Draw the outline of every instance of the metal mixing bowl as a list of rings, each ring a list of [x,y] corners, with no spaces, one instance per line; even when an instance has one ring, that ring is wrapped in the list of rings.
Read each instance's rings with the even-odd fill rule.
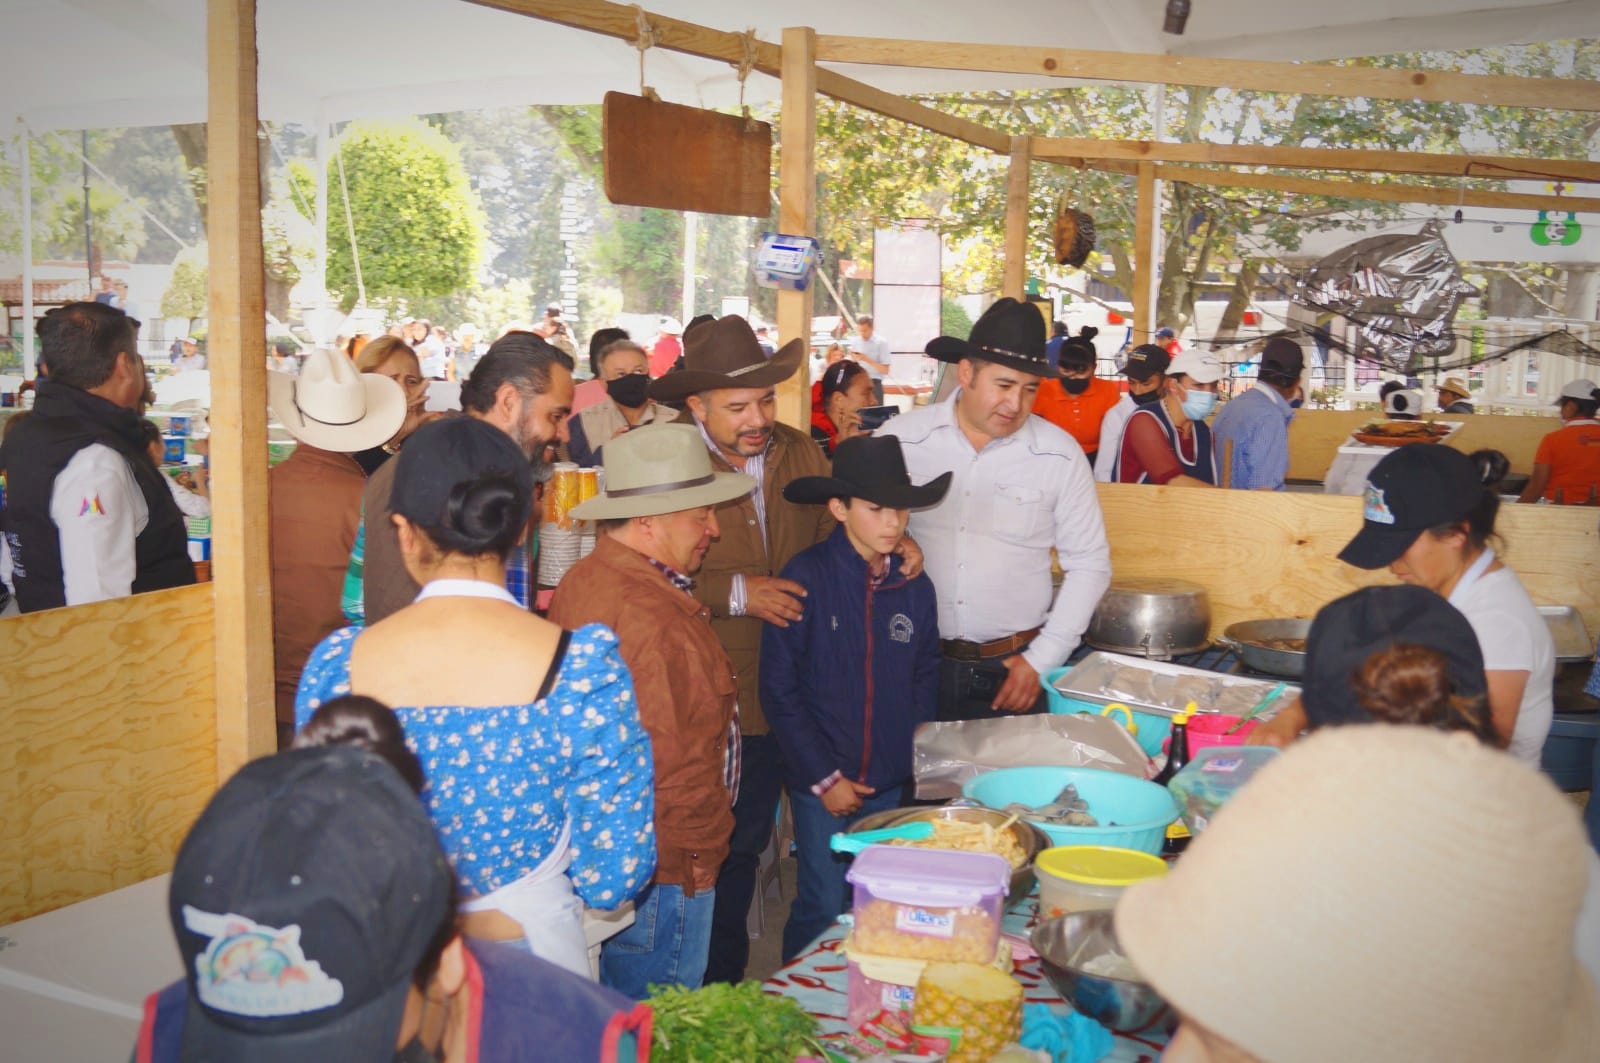
[[[1093,974],[1083,971],[1083,965],[1112,951],[1123,954],[1115,938],[1112,909],[1075,912],[1039,923],[1031,935],[1031,943],[1051,984],[1078,1010],[1119,1033],[1168,1032],[1176,1026],[1176,1013],[1148,983]]]
[[[889,827],[911,822],[939,819],[975,823],[989,823],[997,827],[1011,817],[1008,813],[975,806],[945,805],[891,809],[869,815],[850,826],[848,833]],[[1008,829],[1025,853],[1026,861],[1022,867],[1013,870],[1006,902],[1008,907],[1022,900],[1032,889],[1035,879],[1033,862],[1037,855],[1052,844],[1046,835],[1028,822],[1018,819]]]

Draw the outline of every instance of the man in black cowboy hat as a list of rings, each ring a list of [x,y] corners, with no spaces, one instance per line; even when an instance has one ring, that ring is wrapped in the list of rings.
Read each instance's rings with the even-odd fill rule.
[[[866,815],[898,807],[912,773],[913,731],[936,714],[940,665],[936,599],[927,576],[906,577],[893,553],[905,533],[910,509],[932,506],[943,498],[952,476],[947,472],[922,487],[911,484],[897,440],[855,436],[838,444],[832,477],[802,477],[784,488],[785,498],[799,503],[825,503],[838,525],[827,540],[799,554],[783,573],[808,589],[805,617],[784,629],[769,624],[763,631],[761,691],[769,721],[780,745],[793,816],[798,860],[797,895],[783,934],[783,961],[791,961],[847,908],[846,865],[832,856],[828,839]]]
[[[805,358],[805,340],[793,339],[768,359],[745,318],[728,315],[685,331],[684,367],[652,382],[650,396],[658,401],[687,403],[680,422],[696,425],[718,469],[747,473],[758,482],[754,493],[719,506],[716,514],[721,533],[705,557],[695,594],[711,611],[712,623],[737,672],[744,770],[729,853],[717,883],[712,945],[706,981],[740,981],[748,956],[746,917],[753,896],[759,856],[771,835],[781,786],[780,758],[759,701],[759,651],[763,622],[783,626],[802,618],[806,589],[777,575],[794,556],[827,537],[836,523],[824,507],[788,502],[782,492],[797,477],[828,475],[829,462],[806,432],[776,422],[776,385],[794,374]],[[921,572],[921,554],[909,541],[902,549],[909,574]]]
[[[1056,426],[1030,414],[1042,378],[1049,375],[1044,319],[1034,307],[1006,297],[990,307],[974,326],[968,340],[940,336],[926,345],[929,356],[958,364],[959,390],[948,399],[897,417],[879,432],[899,438],[912,478],[923,481],[948,471],[955,477],[945,501],[912,517],[912,530],[923,549],[938,596],[943,657],[939,719],[982,718],[998,712],[1044,711],[1046,701],[1040,676],[1062,664],[1077,645],[1111,576],[1110,555],[1090,466],[1076,440]],[[1051,548],[1066,576],[1052,605]]]

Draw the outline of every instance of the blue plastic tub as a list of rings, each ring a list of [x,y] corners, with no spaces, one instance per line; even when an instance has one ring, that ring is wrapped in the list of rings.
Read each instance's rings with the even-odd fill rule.
[[[1147,756],[1158,757],[1163,756],[1163,747],[1171,732],[1171,717],[1133,710],[1132,715],[1138,729],[1135,739]],[[1048,695],[1049,711],[1054,714],[1101,714],[1107,706],[1068,697],[1055,688],[1055,683],[1075,666],[1065,666],[1047,672],[1042,680]],[[1112,718],[1121,722],[1121,713],[1113,713]]]
[[[1168,825],[1179,816],[1178,804],[1166,788],[1140,778],[1095,768],[1056,766],[1027,766],[996,769],[977,776],[963,784],[963,795],[991,808],[1002,809],[1013,802],[1036,807],[1051,802],[1069,782],[1073,783],[1095,817],[1104,825],[1092,827],[1069,826],[1030,820],[1057,845],[1113,846],[1160,854]]]

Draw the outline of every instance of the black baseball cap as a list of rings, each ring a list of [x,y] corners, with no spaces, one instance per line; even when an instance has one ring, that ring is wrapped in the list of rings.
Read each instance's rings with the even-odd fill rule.
[[[1341,560],[1364,569],[1376,569],[1389,565],[1403,554],[1425,530],[1463,519],[1479,503],[1484,489],[1474,464],[1467,456],[1444,444],[1400,445],[1378,462],[1370,472],[1365,492],[1365,525],[1338,555]]]
[[[1351,680],[1372,654],[1398,643],[1422,646],[1442,654],[1455,695],[1477,699],[1486,696],[1485,666],[1477,638],[1467,618],[1439,594],[1415,585],[1391,585],[1363,588],[1326,605],[1317,613],[1307,638],[1302,702],[1312,728],[1334,724],[1373,723],[1373,716],[1359,703]]]
[[[444,526],[452,492],[458,484],[490,474],[501,474],[511,479],[523,508],[522,521],[531,516],[534,474],[528,459],[506,433],[475,417],[446,417],[421,427],[410,437],[398,458],[389,509],[427,529]]]
[[[310,1060],[388,1060],[394,1055],[411,978],[452,910],[453,875],[423,805],[393,767],[377,754],[344,745],[288,751],[247,763],[213,796],[178,851],[170,885],[168,911],[185,967],[188,995],[182,1050],[183,1059],[243,1063],[305,1063]]]
[[[1262,375],[1275,375],[1298,379],[1303,372],[1305,363],[1303,350],[1299,344],[1287,336],[1277,336],[1268,340],[1263,350],[1260,369]]]
[[[1133,380],[1143,382],[1155,375],[1165,373],[1171,364],[1171,356],[1162,348],[1153,344],[1143,344],[1133,348],[1128,355],[1122,370],[1123,375]]]

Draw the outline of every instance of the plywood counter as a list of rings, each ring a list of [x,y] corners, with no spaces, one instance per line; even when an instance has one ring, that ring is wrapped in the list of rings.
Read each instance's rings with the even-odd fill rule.
[[[1463,422],[1463,427],[1450,439],[1450,445],[1466,453],[1483,448],[1498,449],[1507,456],[1513,472],[1526,474],[1531,472],[1537,447],[1545,435],[1561,427],[1559,417],[1473,414],[1441,415],[1441,419]],[[1288,475],[1292,480],[1322,480],[1334,459],[1337,448],[1355,429],[1382,417],[1377,412],[1301,409],[1291,423],[1289,431],[1290,465]]]

